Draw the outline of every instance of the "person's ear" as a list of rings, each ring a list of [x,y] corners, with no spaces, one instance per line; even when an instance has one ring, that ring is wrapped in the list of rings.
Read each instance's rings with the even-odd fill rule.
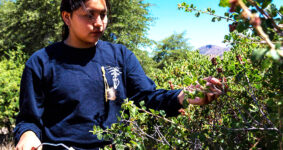
[[[71,20],[71,14],[68,12],[64,11],[60,14],[62,15],[62,19],[64,20],[65,24],[69,26],[71,22],[70,18]]]

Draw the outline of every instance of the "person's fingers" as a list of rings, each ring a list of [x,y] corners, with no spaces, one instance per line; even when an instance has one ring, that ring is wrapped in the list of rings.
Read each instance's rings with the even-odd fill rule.
[[[206,102],[204,98],[197,97],[193,100],[197,103],[195,104],[202,105],[206,104]]]
[[[24,144],[23,149],[24,150],[31,150],[32,148],[33,147],[28,144]]]
[[[212,83],[208,82],[207,81],[206,86],[209,86],[207,87],[214,85]]]
[[[209,90],[216,94],[218,95],[222,94],[222,91],[213,85],[214,86],[212,86],[208,89],[211,89]]]
[[[203,99],[202,99],[198,97],[197,97],[193,100],[199,105],[203,105]]]
[[[195,105],[204,105],[205,103],[205,99],[203,98],[197,97],[194,99],[189,99],[189,103]]]
[[[215,85],[221,86],[222,85],[221,81],[216,78],[209,76],[211,77],[207,77],[203,79],[206,80],[206,81],[211,83]]]
[[[184,89],[187,91],[192,91],[193,87],[192,85],[188,86]]]
[[[38,149],[36,150],[42,150],[42,146],[39,145]]]
[[[16,147],[16,150],[31,150],[33,146],[34,147],[38,147],[41,143],[41,142],[34,132],[32,131],[27,131],[22,134],[20,139]]]
[[[21,150],[19,146],[16,146],[15,150]]]
[[[213,78],[211,76],[203,78],[203,80],[205,80],[209,82],[211,82],[209,81]]]
[[[194,86],[196,87],[194,88],[202,89],[202,86],[198,84]]]
[[[23,144],[22,143],[18,143],[16,146],[15,150],[23,150]]]
[[[206,94],[207,98],[207,103],[210,103],[213,99],[214,94],[212,93],[208,93]]]
[[[213,84],[221,87],[222,85],[221,81],[215,78],[211,78],[210,82]]]

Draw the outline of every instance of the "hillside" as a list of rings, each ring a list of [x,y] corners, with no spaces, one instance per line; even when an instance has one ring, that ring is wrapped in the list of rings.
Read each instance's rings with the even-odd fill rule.
[[[218,56],[222,56],[225,51],[229,51],[230,49],[231,48],[227,48],[214,45],[206,45],[204,46],[203,46],[199,48],[198,49],[201,55],[202,54],[207,55]]]

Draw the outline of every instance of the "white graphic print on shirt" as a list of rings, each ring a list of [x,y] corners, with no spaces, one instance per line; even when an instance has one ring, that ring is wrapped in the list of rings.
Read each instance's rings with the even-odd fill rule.
[[[109,73],[113,76],[112,77],[114,89],[117,89],[118,85],[119,87],[120,82],[118,78],[118,76],[123,72],[121,72],[119,67],[115,67],[107,66],[106,69],[108,72]]]

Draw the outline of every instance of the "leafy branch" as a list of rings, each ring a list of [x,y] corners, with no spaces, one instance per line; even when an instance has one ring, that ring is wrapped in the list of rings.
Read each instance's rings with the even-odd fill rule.
[[[258,11],[262,14],[264,14],[262,15],[266,17],[265,18],[270,20],[271,21],[273,26],[274,26],[275,29],[276,27],[277,32],[280,33],[282,29],[276,24],[273,18],[269,15],[261,8],[260,8],[256,2],[252,0],[248,0],[248,2],[252,4],[254,6],[255,6]]]
[[[212,21],[214,22],[216,18],[219,22],[222,19],[224,19],[228,21],[237,22],[237,21],[231,18],[233,17],[228,15],[230,14],[226,13],[225,16],[226,14],[225,18],[224,16],[217,15],[215,14],[215,10],[210,9],[212,8],[207,8],[207,10],[205,11],[200,10],[196,9],[196,7],[192,4],[190,5],[184,2],[180,4],[178,4],[178,9],[185,9],[186,12],[190,12],[194,11],[198,12],[194,15],[197,17],[201,16],[200,15],[200,13],[207,14],[215,17],[213,19]]]

